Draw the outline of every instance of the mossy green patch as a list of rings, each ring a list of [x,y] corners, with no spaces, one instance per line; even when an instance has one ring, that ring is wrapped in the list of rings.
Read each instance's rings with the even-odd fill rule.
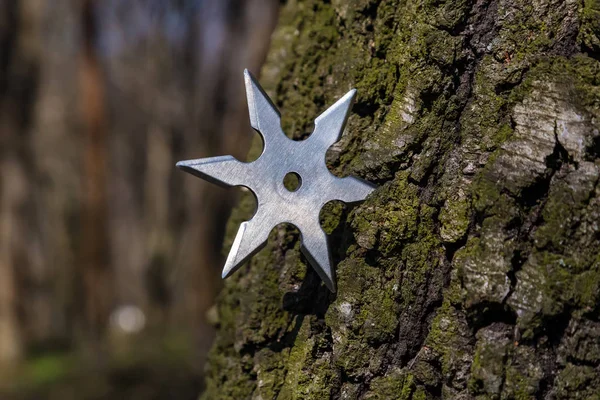
[[[440,231],[440,236],[444,241],[452,243],[456,242],[463,238],[467,232],[471,219],[471,203],[469,198],[458,196],[457,197],[448,199],[440,211],[439,220],[441,224]]]
[[[470,346],[466,345],[470,339],[468,333],[468,327],[466,321],[456,309],[447,301],[445,301],[432,322],[430,330],[426,340],[426,344],[440,355],[441,367],[441,372],[444,377],[450,377],[455,375],[462,367],[465,362],[465,357]]]
[[[384,209],[369,207],[369,202],[357,210],[352,221],[352,227],[364,237],[357,238],[358,243],[377,243],[380,250],[384,255],[391,254],[403,242],[409,241],[417,235],[417,225],[419,210],[419,202],[416,187],[408,182],[408,173],[399,173],[393,181],[373,194],[370,202],[386,202],[388,206]]]
[[[416,389],[413,375],[400,370],[396,370],[385,376],[374,378],[371,382],[369,390],[365,396],[365,399],[374,400],[394,399],[403,400],[408,400],[416,398],[413,395]]]
[[[324,354],[314,359],[314,353],[320,351],[323,344],[323,339],[320,334],[315,335],[311,333],[311,324],[315,322],[312,317],[304,317],[293,346],[290,351],[289,357],[286,361],[287,371],[284,378],[283,386],[277,398],[284,399],[316,399],[329,398],[331,395],[331,381],[333,378],[333,373],[331,369],[331,360],[330,355]]]
[[[558,399],[582,398],[597,399],[600,392],[600,380],[596,371],[593,366],[575,365],[568,363],[564,369],[559,373],[556,379],[556,395]]]
[[[580,9],[581,27],[579,33],[578,39],[586,48],[597,53],[600,51],[600,2],[597,0],[585,0],[582,7]]]

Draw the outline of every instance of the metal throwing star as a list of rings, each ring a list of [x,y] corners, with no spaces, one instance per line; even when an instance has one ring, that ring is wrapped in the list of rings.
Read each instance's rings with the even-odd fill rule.
[[[376,188],[372,184],[355,177],[339,178],[330,173],[325,163],[325,154],[328,148],[339,140],[344,129],[356,92],[354,88],[316,119],[314,132],[304,141],[295,141],[287,138],[281,128],[279,112],[250,72],[245,70],[245,82],[251,125],[263,138],[264,147],[261,155],[257,160],[247,163],[239,161],[230,155],[177,162],[177,167],[203,179],[224,186],[244,186],[251,190],[257,199],[257,211],[250,220],[242,223],[236,236],[224,267],[222,277],[228,277],[253,255],[266,245],[270,231],[281,222],[295,225],[301,233],[301,250],[330,290],[336,292],[336,284],[326,235],[319,223],[319,212],[328,201],[337,200],[352,204],[361,201]],[[298,177],[300,186],[293,192],[284,187],[284,177],[291,173]]]

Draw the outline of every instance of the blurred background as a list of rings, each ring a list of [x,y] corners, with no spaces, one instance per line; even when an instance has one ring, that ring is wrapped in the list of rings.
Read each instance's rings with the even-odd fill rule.
[[[279,0],[0,0],[0,371],[0,399],[195,399],[202,390],[202,370],[206,352],[212,340],[211,308],[220,287],[221,251],[224,226],[237,194],[206,183],[174,168],[177,160],[231,154],[243,160],[254,135],[249,126],[242,72],[245,67],[258,74],[276,21]]]

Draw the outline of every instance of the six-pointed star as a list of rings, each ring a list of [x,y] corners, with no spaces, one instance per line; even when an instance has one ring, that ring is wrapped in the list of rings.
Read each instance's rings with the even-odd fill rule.
[[[374,190],[374,185],[355,177],[339,178],[330,173],[325,163],[325,154],[328,148],[339,140],[344,128],[356,93],[354,89],[349,92],[315,120],[315,131],[304,141],[295,141],[287,138],[281,128],[279,112],[253,76],[245,69],[245,81],[251,126],[262,135],[264,146],[261,156],[251,163],[241,162],[231,156],[225,156],[177,162],[179,168],[203,179],[225,186],[244,186],[251,190],[257,199],[257,212],[250,220],[242,223],[234,241],[222,273],[223,278],[228,277],[253,255],[266,245],[270,231],[281,222],[295,225],[301,233],[301,250],[330,290],[335,293],[336,284],[326,235],[319,224],[319,213],[324,204],[335,199],[348,203],[361,201]],[[296,173],[300,178],[300,185],[296,191],[287,190],[283,183],[284,177],[289,173]]]

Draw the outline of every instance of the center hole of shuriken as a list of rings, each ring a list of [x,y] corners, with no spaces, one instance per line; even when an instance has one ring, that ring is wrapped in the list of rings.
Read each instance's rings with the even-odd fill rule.
[[[285,175],[285,176],[283,180],[284,187],[290,192],[294,192],[298,190],[302,184],[302,180],[299,174],[295,172],[290,172]]]

